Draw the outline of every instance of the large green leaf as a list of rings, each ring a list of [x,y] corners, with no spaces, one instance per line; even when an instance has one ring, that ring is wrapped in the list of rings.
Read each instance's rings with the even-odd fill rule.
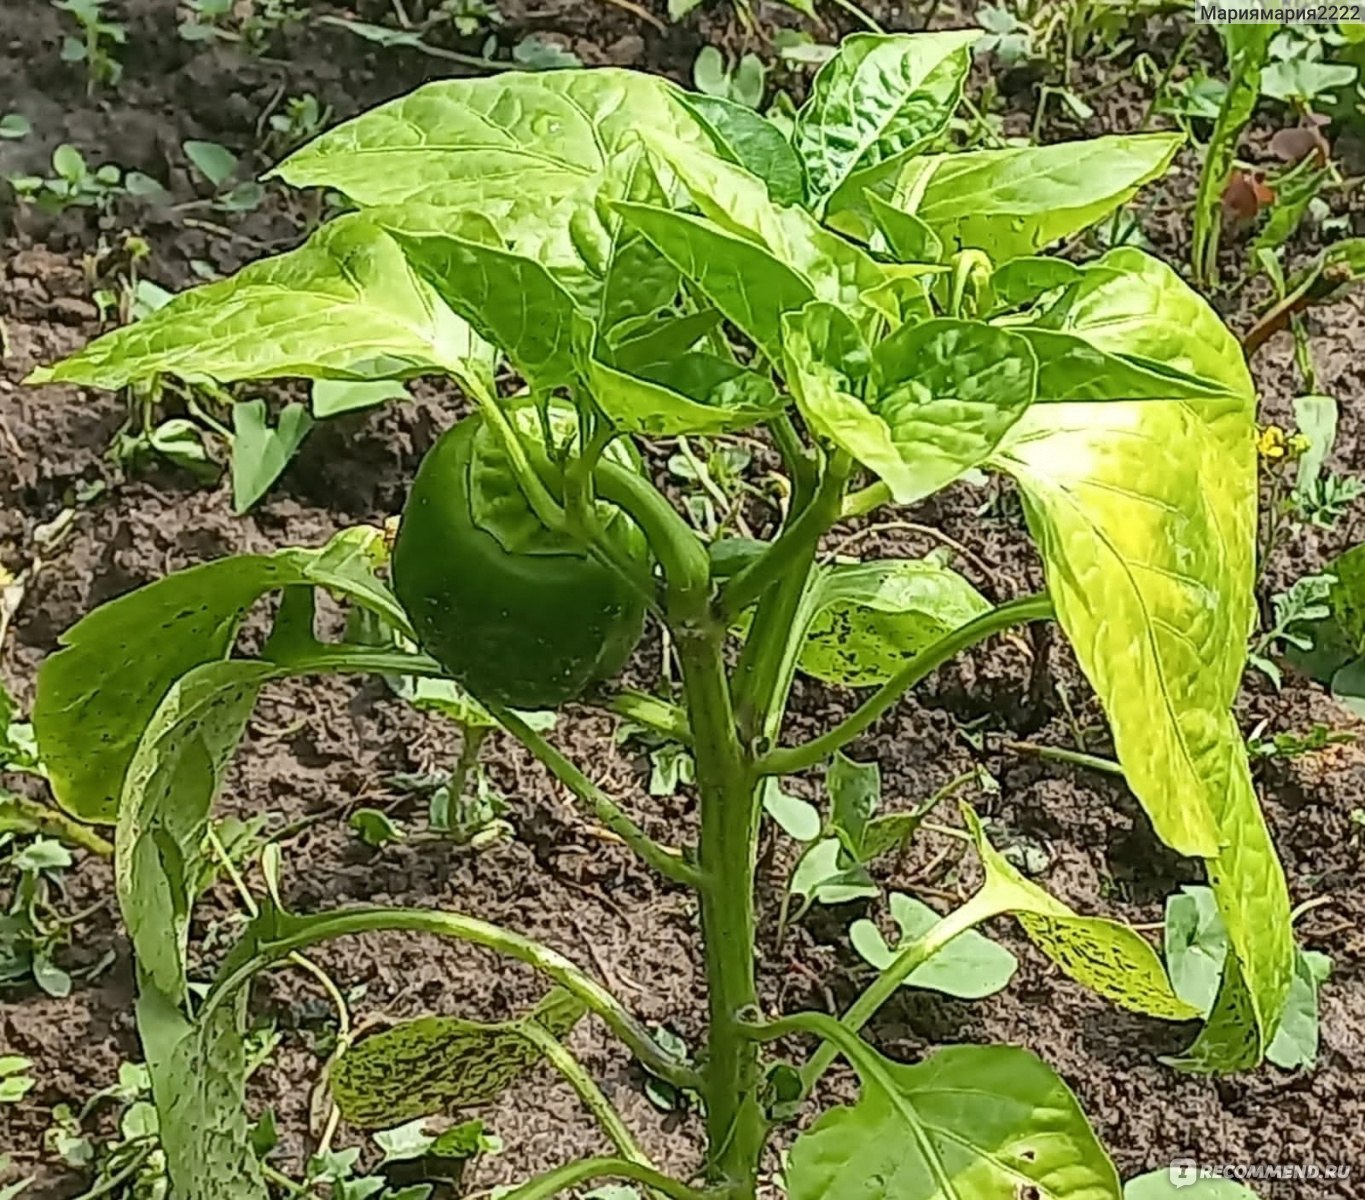
[[[896,171],[899,165],[944,129],[956,105],[971,61],[970,48],[979,35],[971,29],[910,35],[857,34],[844,40],[837,55],[822,67],[813,84],[811,94],[796,116],[792,141],[806,165],[812,194],[819,207],[834,211],[852,204],[862,204],[863,192]]]
[[[692,353],[679,356],[653,378],[627,373],[595,358],[586,365],[586,375],[594,399],[619,430],[655,436],[670,436],[689,433],[716,434],[749,428],[776,415],[785,405],[768,378],[709,355]]]
[[[791,1200],[1015,1200],[1024,1193],[1052,1200],[1119,1200],[1119,1178],[1066,1084],[1033,1053],[1017,1047],[954,1046],[939,1050],[913,1067],[888,1060],[857,1038],[838,1044],[860,1075],[861,1095],[857,1105],[836,1107],[819,1118],[792,1146],[786,1179]]]
[[[286,161],[278,170],[291,184],[336,187],[363,207],[382,208],[385,225],[416,234],[447,233],[456,214],[475,214],[495,228],[508,251],[540,262],[593,316],[593,326],[604,330],[623,315],[633,316],[667,303],[670,280],[659,276],[657,255],[645,266],[636,246],[620,240],[619,220],[609,210],[613,199],[668,205],[674,197],[663,191],[641,152],[640,133],[654,130],[708,155],[716,152],[709,132],[668,81],[641,73],[607,69],[502,75],[491,79],[451,80],[430,84],[331,130]]]
[[[1206,400],[1232,397],[1227,387],[1214,379],[1205,380],[1174,369],[1159,369],[1132,356],[1105,352],[1076,334],[1039,326],[1011,325],[1011,330],[1028,340],[1039,362],[1038,403],[1103,402],[1126,400]]]
[[[448,1016],[427,1016],[409,1020],[358,1041],[330,1066],[329,1087],[344,1118],[362,1128],[389,1128],[411,1119],[489,1103],[542,1057],[540,1048],[521,1031],[527,1022],[534,1022],[559,1039],[568,1034],[586,1010],[582,1001],[557,988],[521,1019],[493,1024]]]
[[[801,670],[825,681],[851,687],[874,686],[886,682],[908,661],[939,638],[987,611],[992,606],[966,579],[931,556],[920,560],[900,559],[844,564],[822,569],[809,588],[803,607],[809,622],[798,662]]]
[[[454,314],[412,270],[397,243],[361,216],[346,216],[326,226],[297,250],[252,264],[230,278],[187,291],[144,319],[101,337],[70,358],[30,374],[29,383],[66,382],[115,390],[164,372],[187,379],[224,381],[283,376],[360,380],[443,371],[463,373],[490,361],[490,352],[464,320]]]
[[[861,386],[845,372],[853,336],[846,317],[830,305],[814,304],[785,320],[786,373],[801,411],[811,426],[887,483],[896,502],[907,505],[932,494],[989,457],[1034,400],[1038,363],[1026,340],[1010,331],[981,323],[942,318],[905,326],[875,347],[869,375]]]
[[[1173,134],[1113,136],[1051,145],[988,149],[910,159],[895,187],[894,203],[920,217],[951,250],[982,249],[996,262],[1030,254],[1091,225],[1131,198],[1139,188],[1164,172],[1184,140]]]
[[[178,572],[96,608],[62,636],[63,648],[47,658],[39,670],[33,720],[40,749],[57,800],[83,820],[108,821],[114,818],[128,765],[150,719],[175,681],[194,667],[229,654],[244,615],[265,593],[294,585],[320,586],[342,593],[403,629],[408,622],[397,602],[375,578],[370,567],[376,531],[360,529],[346,532],[320,550],[286,549],[271,555],[248,555],[220,560]]]
[[[1124,774],[1164,840],[1182,852],[1204,856],[1251,998],[1252,1042],[1269,1040],[1289,985],[1293,957],[1284,880],[1251,785],[1243,741],[1229,710],[1243,670],[1246,639],[1253,617],[1252,582],[1256,495],[1253,389],[1237,342],[1215,314],[1162,263],[1126,248],[1106,255],[1071,299],[1062,325],[1097,348],[1222,384],[1234,398],[1206,401],[1036,405],[1012,431],[996,461],[1019,481],[1058,616],[1109,717]]]
[[[316,186],[338,189],[360,206],[422,206],[482,213],[510,240],[523,228],[548,225],[551,214],[571,212],[555,206],[566,199],[589,211],[613,171],[613,159],[633,144],[642,130],[660,130],[686,142],[710,146],[709,137],[666,80],[642,72],[604,70],[506,73],[494,77],[436,81],[369,111],[318,137],[283,163],[276,172],[295,187]]]
[[[392,232],[415,269],[455,311],[508,356],[528,382],[538,389],[552,390],[570,384],[576,375],[575,318],[578,310],[573,297],[540,262],[482,241],[442,235],[415,235],[395,228]]]

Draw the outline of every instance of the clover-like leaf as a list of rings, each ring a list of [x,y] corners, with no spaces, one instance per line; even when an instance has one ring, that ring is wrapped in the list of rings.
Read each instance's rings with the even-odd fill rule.
[[[965,999],[979,999],[999,992],[1008,985],[1019,964],[1011,952],[973,929],[963,932],[910,973],[900,986],[928,989]],[[939,914],[920,900],[899,892],[892,892],[888,898],[891,916],[900,933],[895,946],[889,946],[876,925],[865,919],[854,922],[849,931],[850,941],[856,951],[873,967],[883,971],[893,964],[900,950],[928,932],[940,919]]]

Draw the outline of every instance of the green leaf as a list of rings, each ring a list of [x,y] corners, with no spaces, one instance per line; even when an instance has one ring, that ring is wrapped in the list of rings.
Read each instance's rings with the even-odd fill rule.
[[[611,200],[667,202],[649,170],[641,170],[639,135],[652,129],[709,150],[711,139],[670,82],[641,72],[601,69],[540,74],[508,72],[494,78],[439,81],[370,111],[326,133],[288,159],[277,171],[292,185],[336,188],[362,207],[385,207],[388,224],[413,232],[447,233],[452,214],[477,213],[497,230],[508,250],[580,279],[581,287],[560,279],[575,295],[599,283],[621,250],[615,245],[618,221],[608,213]]]
[[[827,906],[874,898],[880,893],[862,865],[847,863],[842,841],[835,836],[812,843],[799,860],[789,882],[789,892],[804,898],[808,904],[818,902]]]
[[[1184,1161],[1176,1160],[1170,1167],[1130,1179],[1124,1186],[1123,1200],[1258,1200],[1257,1194],[1246,1186],[1231,1180],[1198,1177],[1199,1166],[1192,1160]]]
[[[837,751],[826,770],[825,786],[831,802],[829,826],[838,835],[848,854],[858,863],[865,861],[861,851],[866,830],[880,803],[881,795],[880,769],[877,763],[858,763]]]
[[[400,825],[383,812],[374,808],[364,807],[354,811],[349,818],[348,825],[366,845],[375,848],[403,840],[405,835]]]
[[[783,314],[799,310],[816,297],[813,284],[763,246],[701,218],[653,206],[626,204],[616,206],[624,221],[636,229],[729,320],[748,336],[771,361],[780,361]]]
[[[785,322],[787,375],[803,415],[814,428],[880,477],[889,487],[897,504],[910,504],[936,492],[968,470],[986,461],[1035,399],[1037,363],[1028,341],[1012,332],[980,323],[941,318],[903,327],[874,348],[872,375],[866,397],[858,396],[851,382],[830,366],[831,348],[850,344],[849,319],[829,305],[815,304]]]
[[[314,419],[326,419],[348,412],[372,407],[390,400],[405,400],[410,396],[403,384],[393,380],[344,381],[315,380],[311,390],[311,406]]]
[[[688,353],[675,359],[658,372],[664,379],[650,379],[627,373],[594,358],[585,367],[593,399],[617,428],[622,431],[663,437],[690,433],[715,434],[744,430],[771,418],[785,405],[768,378],[712,356]]]
[[[1330,957],[1322,953],[1299,950],[1296,956],[1295,973],[1276,1035],[1266,1052],[1267,1059],[1278,1067],[1287,1070],[1312,1067],[1316,1061],[1319,1043],[1319,993],[1321,986],[1330,975],[1333,964]]]
[[[1030,939],[1070,977],[1125,1009],[1164,1019],[1182,1021],[1197,1017],[1201,1011],[1176,994],[1155,951],[1137,932],[1121,922],[1102,918],[1081,916],[1016,870],[987,840],[979,818],[968,804],[959,806],[987,876],[984,885],[969,903],[984,916],[1006,912],[1014,916]]]
[[[294,585],[322,586],[347,596],[402,630],[408,627],[402,608],[375,578],[370,567],[376,530],[347,530],[320,550],[286,549],[271,555],[248,555],[220,560],[178,572],[96,608],[62,636],[63,648],[47,658],[40,668],[33,719],[41,756],[48,769],[54,793],[64,808],[83,820],[108,821],[114,818],[128,765],[147,724],[174,682],[197,665],[226,657],[233,646],[241,620],[258,599],[270,591]]]
[[[803,607],[809,614],[809,623],[798,663],[803,671],[823,681],[849,687],[876,686],[887,681],[909,660],[939,638],[989,610],[991,605],[966,579],[931,556],[918,560],[902,559],[845,564],[821,569],[808,591]]]
[[[1250,998],[1229,996],[1220,1028],[1242,1032],[1218,1036],[1218,1050],[1197,1056],[1210,1064],[1226,1053],[1254,1063],[1273,1029],[1293,975],[1287,892],[1251,783],[1244,742],[1229,709],[1242,678],[1247,633],[1251,626],[1256,487],[1252,386],[1238,343],[1214,313],[1166,266],[1134,249],[1120,249],[1101,258],[1067,307],[1066,330],[1107,351],[1223,385],[1235,398],[1205,401],[1035,405],[1009,436],[995,462],[1019,481],[1058,617],[1109,717],[1125,776],[1162,838],[1179,851],[1210,858],[1210,874]]]
[[[541,1050],[521,1032],[526,1022],[535,1022],[561,1040],[573,1029],[585,1010],[583,1003],[556,988],[522,1019],[492,1025],[455,1017],[431,1016],[410,1020],[354,1043],[332,1066],[328,1075],[331,1092],[345,1119],[363,1128],[387,1128],[410,1119],[477,1106],[494,1099],[541,1058]]]
[[[789,794],[782,789],[780,780],[770,776],[763,780],[763,807],[770,817],[793,839],[802,842],[812,842],[820,836],[823,826],[818,810],[809,802]]]
[[[894,174],[898,167],[944,130],[958,102],[971,59],[970,48],[979,35],[971,29],[910,35],[857,34],[844,39],[837,54],[817,74],[809,97],[796,116],[793,139],[798,154],[806,163],[816,207],[834,212],[862,202],[863,190]]]
[[[264,399],[236,403],[233,407],[234,439],[232,449],[232,471],[234,512],[244,514],[262,497],[284,470],[311,428],[313,420],[306,406],[300,403],[289,403],[281,414],[278,426],[273,429],[269,426]]]
[[[116,846],[115,875],[120,905],[145,986],[176,1006],[184,1001],[187,971],[187,943],[194,885],[203,857],[212,804],[264,683],[287,673],[272,664],[250,660],[204,662],[177,679],[146,724],[129,763],[122,791]]]
[[[897,183],[892,202],[919,217],[938,235],[951,253],[969,247],[983,250],[997,263],[1036,252],[1093,224],[1129,200],[1141,186],[1164,173],[1184,139],[1174,134],[1112,136],[1054,145],[987,149],[911,159]]]
[[[1183,999],[1205,1013],[1212,1008],[1218,989],[1228,948],[1226,935],[1213,894],[1207,887],[1187,887],[1167,898],[1164,922],[1164,952],[1173,987]]]
[[[677,89],[657,76],[617,69],[539,74],[510,72],[494,77],[436,81],[329,130],[285,161],[276,172],[294,187],[332,187],[362,206],[418,204],[484,212],[506,236],[508,217],[534,222],[553,202],[575,194],[589,205],[615,154],[630,143],[641,129],[658,129],[703,143],[705,135],[678,100]]]
[[[1295,495],[1311,494],[1321,474],[1327,458],[1336,442],[1338,423],[1338,402],[1330,395],[1311,394],[1294,397],[1293,408],[1296,429],[1308,440],[1308,446],[1299,459],[1295,482]]]
[[[791,143],[772,122],[749,107],[724,98],[702,95],[683,95],[684,102],[710,134],[716,149],[723,157],[743,168],[763,181],[773,202],[781,206],[804,203],[806,186],[803,165]]]
[[[230,180],[238,169],[238,158],[221,144],[205,141],[188,140],[184,142],[183,148],[188,158],[206,179],[216,188],[220,188]]]
[[[1167,900],[1165,922],[1165,950],[1173,984],[1182,997],[1206,1014],[1214,1007],[1229,948],[1227,934],[1212,891],[1203,887],[1187,887]],[[1265,1052],[1268,1060],[1286,1070],[1313,1066],[1318,1045],[1318,989],[1331,973],[1331,959],[1323,953],[1296,951],[1294,976],[1276,1035]]]
[[[935,232],[924,222],[914,215],[889,204],[874,193],[868,193],[866,198],[877,227],[891,253],[900,263],[938,263],[943,255],[943,244]],[[874,238],[874,248],[881,248]]]
[[[1220,755],[1231,719],[1227,711],[1241,674],[1245,636],[1251,620],[1250,592],[1255,458],[1251,442],[1250,383],[1236,343],[1221,322],[1167,267],[1136,251],[1121,249],[1100,260],[1101,266],[1127,267],[1123,273],[1101,272],[1069,308],[1068,331],[1102,351],[1134,355],[1218,380],[1244,397],[1216,403],[1055,404],[1035,406],[1011,435],[997,462],[1020,482],[1031,529],[1042,552],[1059,617],[1113,723],[1119,760],[1162,837],[1182,853],[1216,855],[1221,841],[1204,758]],[[1177,513],[1179,537],[1170,532]]]
[[[1006,949],[974,930],[966,930],[929,958],[903,981],[902,986],[934,990],[965,999],[979,999],[999,992],[1007,986],[1018,967],[1017,958]],[[888,898],[892,918],[901,932],[895,946],[888,946],[877,926],[868,920],[857,920],[849,929],[850,940],[855,950],[878,971],[891,967],[899,952],[927,933],[940,919],[939,914],[921,901],[899,892],[892,892]]]
[[[58,365],[35,369],[27,383],[64,382],[115,390],[165,372],[192,381],[224,381],[285,376],[342,379],[373,379],[381,362],[394,377],[439,371],[467,372],[471,362],[487,362],[489,353],[467,324],[453,313],[413,271],[396,243],[362,217],[349,215],[327,225],[299,249],[252,264],[233,277],[190,290],[142,320],[101,337]]]
[[[190,1023],[175,1004],[144,982],[135,1008],[139,1037],[146,1054],[157,1115],[157,1133],[175,1195],[183,1200],[268,1200],[269,1196],[251,1140],[251,1125],[245,1110],[246,1057],[237,1005],[223,1005],[206,1023]]]
[[[1329,101],[1335,100],[1329,93],[1338,88],[1349,87],[1356,80],[1358,69],[1355,65],[1322,62],[1302,55],[1278,60],[1265,66],[1260,75],[1260,90],[1263,95],[1288,102],[1299,101],[1307,103],[1320,97]]]
[[[858,246],[826,228],[804,208],[774,204],[762,180],[740,167],[676,139],[650,133],[645,140],[651,154],[659,163],[659,175],[673,174],[680,180],[703,215],[728,233],[755,243],[807,283],[816,298],[843,307],[854,320],[861,319],[865,311],[864,293],[885,283],[886,275],[873,258]]]
[[[1118,1200],[1118,1176],[1066,1084],[1032,1052],[1012,1047],[956,1046],[938,1050],[921,1063],[908,1067],[885,1058],[859,1039],[839,1048],[849,1055],[862,1083],[858,1104],[826,1111],[792,1146],[786,1178],[790,1200],[1012,1200],[1023,1191],[1059,1200]]]
[[[528,382],[538,389],[550,390],[570,384],[575,376],[574,331],[575,301],[546,268],[534,260],[481,241],[438,235],[418,235],[392,230],[412,265],[446,302],[483,337],[505,351]]]

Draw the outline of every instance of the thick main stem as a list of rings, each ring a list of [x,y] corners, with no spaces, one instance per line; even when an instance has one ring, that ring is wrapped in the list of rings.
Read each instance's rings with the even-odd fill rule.
[[[755,866],[756,777],[738,738],[722,650],[725,629],[719,622],[709,621],[692,626],[677,639],[693,741],[701,803],[699,862],[701,870],[701,921],[709,988],[709,1026],[703,1084],[707,1128],[709,1177],[732,1200],[753,1199],[766,1128],[759,1097],[759,1046],[745,1034],[743,1022],[756,1011],[754,878]]]

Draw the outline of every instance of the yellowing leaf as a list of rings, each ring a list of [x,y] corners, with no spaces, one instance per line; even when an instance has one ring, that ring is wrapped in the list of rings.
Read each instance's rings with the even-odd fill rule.
[[[1011,913],[1034,943],[1073,979],[1126,1009],[1170,1020],[1188,1020],[1201,1016],[1201,1010],[1177,996],[1154,948],[1134,930],[1119,921],[1080,915],[1021,874],[987,842],[980,820],[969,805],[963,804],[961,809],[986,873],[985,884],[969,904],[983,909]]]
[[[1215,314],[1162,263],[1127,248],[1101,258],[1073,299],[1062,327],[1097,348],[1219,383],[1232,394],[1225,400],[1036,404],[1008,437],[995,462],[1018,479],[1060,622],[1104,705],[1127,778],[1163,840],[1182,852],[1209,858],[1210,875],[1251,999],[1236,1008],[1252,1012],[1262,1043],[1272,1034],[1291,979],[1293,950],[1284,880],[1251,786],[1243,741],[1230,710],[1241,676],[1251,620],[1256,487],[1252,386],[1237,342]]]

